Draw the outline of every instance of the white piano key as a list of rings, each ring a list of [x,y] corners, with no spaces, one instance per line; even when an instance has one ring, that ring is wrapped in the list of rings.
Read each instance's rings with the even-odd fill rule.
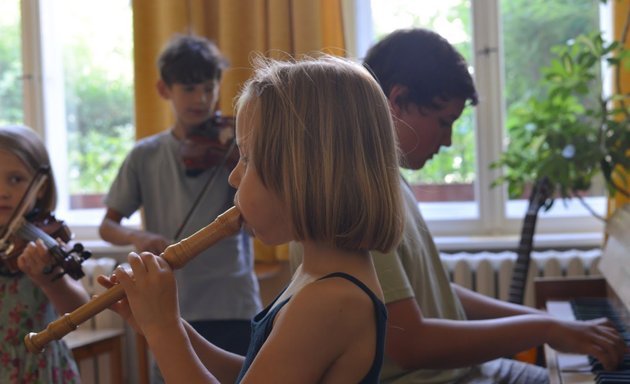
[[[587,355],[582,355],[572,354],[557,352],[557,365],[559,370],[565,372],[590,372],[591,367]],[[553,316],[565,320],[576,320],[572,307],[569,301],[548,301],[546,305],[547,311]]]

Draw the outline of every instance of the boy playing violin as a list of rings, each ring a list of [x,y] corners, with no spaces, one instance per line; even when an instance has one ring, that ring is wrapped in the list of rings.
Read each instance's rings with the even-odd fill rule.
[[[227,66],[226,60],[215,45],[206,39],[188,35],[175,35],[158,58],[160,78],[157,84],[158,94],[171,105],[175,118],[173,126],[168,130],[140,140],[126,158],[105,199],[107,210],[100,227],[102,239],[118,245],[132,244],[137,251],[148,251],[159,254],[170,244],[193,233],[207,224],[233,204],[234,189],[228,185],[229,170],[219,165],[211,167],[194,176],[188,175],[179,149],[187,134],[206,122],[215,112],[222,73]],[[241,233],[221,241],[176,272],[178,284],[181,315],[207,340],[231,352],[245,354],[249,343],[251,317],[261,309],[257,281],[254,274],[250,238]],[[122,225],[122,219],[127,218],[142,207],[144,215],[144,230]],[[193,203],[198,200],[198,205],[192,212]],[[185,226],[179,230],[185,220]]]

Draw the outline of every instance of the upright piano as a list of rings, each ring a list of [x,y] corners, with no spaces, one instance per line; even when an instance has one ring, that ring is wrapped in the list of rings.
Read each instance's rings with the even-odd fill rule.
[[[571,319],[584,320],[601,317],[608,317],[623,335],[628,346],[630,346],[630,273],[630,204],[627,204],[615,212],[606,225],[607,241],[600,261],[599,268],[603,276],[599,278],[548,280],[542,279],[535,282],[537,305],[545,305],[548,312],[555,316]],[[630,383],[630,353],[625,356],[622,366],[616,371],[604,371],[596,360],[588,356],[560,353],[545,345],[545,356],[551,384],[600,383]]]

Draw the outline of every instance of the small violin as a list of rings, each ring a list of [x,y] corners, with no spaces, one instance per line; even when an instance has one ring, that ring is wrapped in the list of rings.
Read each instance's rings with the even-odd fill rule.
[[[72,239],[73,234],[63,221],[59,221],[51,214],[43,219],[31,222],[25,220],[22,224],[6,243],[2,245],[3,250],[0,255],[5,267],[10,275],[19,275],[20,271],[17,265],[17,258],[22,253],[28,242],[41,239],[49,252],[53,257],[52,263],[48,265],[44,271],[45,274],[51,274],[57,267],[61,267],[61,272],[52,277],[54,281],[66,274],[77,280],[84,276],[81,266],[82,262],[91,256],[91,252],[84,249],[82,243],[75,243],[71,249],[63,249],[55,239],[59,239],[66,243]]]
[[[84,276],[81,266],[82,262],[91,256],[91,252],[84,249],[82,243],[77,243],[69,250],[62,248],[56,238],[68,243],[72,238],[72,233],[63,221],[59,221],[51,214],[45,216],[34,210],[25,215],[24,212],[29,206],[28,202],[32,200],[47,178],[48,168],[42,168],[37,173],[5,228],[0,239],[0,274],[15,276],[22,274],[17,265],[17,259],[29,242],[41,239],[52,257],[52,261],[43,272],[49,275],[59,267],[60,272],[53,276],[53,280],[60,279],[65,273],[77,280]]]
[[[235,145],[235,126],[233,117],[224,117],[218,110],[209,120],[190,131],[180,145],[180,152],[185,168],[186,174],[193,177],[197,176],[207,169],[214,167],[219,167],[224,166],[230,171],[235,167],[239,159],[239,155]]]

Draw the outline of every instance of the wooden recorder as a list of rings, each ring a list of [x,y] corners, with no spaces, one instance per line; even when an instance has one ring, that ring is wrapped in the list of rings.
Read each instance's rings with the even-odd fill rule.
[[[241,218],[240,213],[236,207],[232,207],[219,216],[210,224],[175,244],[168,246],[160,256],[166,260],[172,269],[179,269],[201,252],[223,239],[236,234],[241,228]],[[26,335],[24,341],[29,352],[38,353],[52,340],[59,340],[75,329],[81,324],[109,307],[116,302],[124,298],[125,294],[123,287],[119,285],[115,285],[71,313],[67,313],[47,326],[45,330],[38,333],[30,333]]]

